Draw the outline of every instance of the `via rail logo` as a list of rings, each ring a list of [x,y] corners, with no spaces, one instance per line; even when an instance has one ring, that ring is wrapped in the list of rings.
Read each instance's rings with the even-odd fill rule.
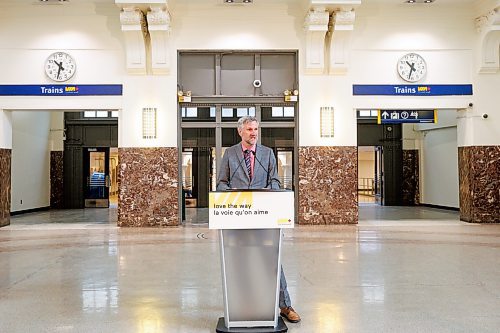
[[[419,92],[417,93],[424,94],[430,94],[431,92],[431,87],[429,86],[418,86],[417,90]]]
[[[281,218],[279,219],[278,219],[277,223],[279,224],[277,225],[283,226],[290,225],[292,224],[292,220],[288,218]]]

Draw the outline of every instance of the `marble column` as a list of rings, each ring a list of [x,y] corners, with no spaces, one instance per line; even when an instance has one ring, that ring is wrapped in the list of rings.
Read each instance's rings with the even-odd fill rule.
[[[460,220],[475,223],[500,223],[500,146],[468,146],[466,147],[459,147],[459,159],[458,163],[459,171]]]
[[[299,147],[299,203],[298,224],[356,224],[358,220],[357,175],[357,147],[348,146],[340,147],[326,147],[317,146],[313,147]]]
[[[118,226],[129,227],[154,227],[177,226],[179,222],[178,191],[178,148],[119,148],[119,161],[120,165],[119,180]]]
[[[403,197],[402,201],[403,205],[413,206],[419,204],[419,150],[403,150],[403,184],[402,189]]]
[[[10,218],[11,196],[11,149],[0,148],[0,227],[5,226],[10,224]]]
[[[55,209],[59,209],[64,208],[64,185],[63,181],[64,177],[63,170],[63,151],[51,151],[50,158],[50,208]]]

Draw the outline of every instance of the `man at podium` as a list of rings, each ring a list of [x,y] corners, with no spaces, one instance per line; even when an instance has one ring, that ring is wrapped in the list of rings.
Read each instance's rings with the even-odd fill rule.
[[[246,116],[239,119],[238,124],[238,133],[243,141],[227,149],[223,156],[217,181],[217,190],[222,191],[230,189],[280,189],[280,182],[278,178],[276,159],[273,152],[270,148],[257,144],[258,137],[259,123],[255,117],[250,116]],[[280,315],[290,322],[295,323],[299,322],[301,319],[298,313],[293,309],[287,287],[285,276],[281,267],[279,301]]]

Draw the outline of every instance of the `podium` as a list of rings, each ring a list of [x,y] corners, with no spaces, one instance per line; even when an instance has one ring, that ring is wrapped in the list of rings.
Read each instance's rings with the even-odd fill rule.
[[[281,266],[281,245],[282,235],[281,228],[294,228],[294,195],[293,191],[271,190],[239,190],[237,191],[213,192],[209,193],[209,228],[219,230],[219,237],[223,296],[224,304],[224,317],[219,318],[216,331],[220,333],[267,332],[286,332],[288,328],[279,314],[279,293]]]

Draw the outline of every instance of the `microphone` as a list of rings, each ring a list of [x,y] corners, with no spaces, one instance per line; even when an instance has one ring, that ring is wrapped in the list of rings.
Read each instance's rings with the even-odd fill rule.
[[[243,157],[240,161],[237,168],[234,171],[231,175],[228,181],[229,187],[232,188],[231,184],[232,180],[233,177],[238,170],[241,166],[241,165],[245,158],[244,159],[244,155]]]
[[[265,185],[266,189],[269,184],[269,170],[268,168],[266,169],[261,162],[258,158],[257,159],[256,153],[255,151],[251,151],[253,154],[255,158],[260,165],[264,170],[266,170],[266,187]]]

